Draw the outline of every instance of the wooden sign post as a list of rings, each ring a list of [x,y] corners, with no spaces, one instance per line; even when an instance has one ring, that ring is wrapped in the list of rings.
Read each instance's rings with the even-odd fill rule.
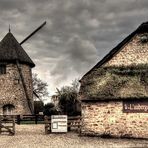
[[[67,115],[52,115],[51,118],[51,132],[62,133],[68,132],[67,131]]]

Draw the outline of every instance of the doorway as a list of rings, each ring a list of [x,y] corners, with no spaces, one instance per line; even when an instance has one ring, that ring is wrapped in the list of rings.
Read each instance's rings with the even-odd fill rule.
[[[4,105],[3,108],[3,115],[13,115],[14,113],[14,109],[15,109],[14,105],[10,104],[6,104],[8,105]]]

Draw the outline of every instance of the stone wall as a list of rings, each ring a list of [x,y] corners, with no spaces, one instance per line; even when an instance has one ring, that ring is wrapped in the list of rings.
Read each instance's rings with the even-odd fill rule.
[[[7,104],[11,104],[15,106],[14,114],[30,114],[30,111],[27,102],[26,96],[24,92],[24,90],[17,67],[15,64],[7,64],[6,69],[6,74],[4,74],[0,75],[0,110],[0,114],[3,114],[3,106]],[[31,68],[27,65],[23,64],[19,65],[21,66],[22,72],[27,89],[27,93],[28,93],[30,100],[31,98],[32,106],[33,104],[33,94],[32,77]]]
[[[82,134],[85,135],[92,135],[106,137],[110,136],[115,137],[123,137],[148,138],[148,114],[146,113],[124,113],[122,112],[123,106],[122,101],[99,101],[101,102],[92,103],[88,102],[90,103],[83,102],[82,105]]]
[[[144,64],[148,64],[148,42],[146,43],[141,43],[141,36],[144,34],[139,34],[137,35],[136,35],[132,38],[130,42],[124,45],[124,47],[122,47],[121,51],[115,55],[112,59],[102,66],[119,66],[123,65],[126,66],[133,65]]]

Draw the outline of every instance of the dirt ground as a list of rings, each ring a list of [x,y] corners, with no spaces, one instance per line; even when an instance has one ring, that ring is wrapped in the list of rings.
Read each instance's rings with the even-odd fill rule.
[[[71,132],[64,134],[53,134],[45,135],[44,130],[44,125],[17,125],[16,128],[16,132],[15,136],[1,135],[0,136],[0,148],[135,148],[133,147],[142,148],[140,147],[148,148],[148,140],[143,140],[123,139],[105,139],[97,137],[79,137],[77,133]]]

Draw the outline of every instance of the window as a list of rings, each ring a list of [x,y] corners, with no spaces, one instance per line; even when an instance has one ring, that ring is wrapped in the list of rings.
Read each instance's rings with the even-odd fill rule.
[[[0,65],[0,74],[6,74],[6,65]]]
[[[13,115],[14,109],[15,107],[11,104],[6,104],[8,105],[4,105],[3,108],[3,114],[6,115]]]

